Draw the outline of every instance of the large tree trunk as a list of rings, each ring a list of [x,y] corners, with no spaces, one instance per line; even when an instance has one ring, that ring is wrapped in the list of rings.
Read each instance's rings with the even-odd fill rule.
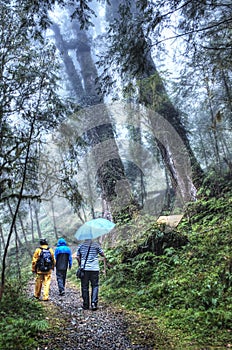
[[[126,74],[136,79],[139,87],[139,103],[145,105],[148,109],[153,110],[168,122],[172,127],[177,136],[188,153],[192,168],[192,176],[186,176],[178,164],[178,159],[173,158],[172,135],[169,135],[166,139],[157,137],[157,133],[156,129],[158,126],[157,122],[152,113],[150,123],[164,162],[168,171],[174,189],[178,188],[181,192],[184,200],[194,199],[196,191],[195,186],[201,184],[203,172],[190,146],[187,135],[187,132],[182,122],[179,114],[168,97],[166,90],[157,70],[151,54],[151,47],[149,39],[145,38],[142,28],[136,28],[136,36],[129,36],[134,38],[134,46],[130,52],[134,53],[131,64],[127,64],[127,70]],[[125,18],[120,17],[118,9],[120,4],[125,2],[122,0],[120,1],[112,0],[112,6],[108,8],[111,13],[108,17],[110,22],[116,18],[121,22],[121,27],[125,28],[125,34],[127,30],[125,22]],[[135,18],[139,15],[136,6],[132,6],[130,9]],[[133,45],[133,39],[128,44],[126,38],[122,38],[121,45]],[[127,51],[125,46],[121,52],[122,56]],[[116,42],[114,49],[119,50]],[[121,54],[118,50],[116,54]]]
[[[91,54],[91,49],[89,37],[85,31],[80,29],[79,25],[75,20],[72,24],[73,32],[76,38],[69,41],[65,40],[57,26],[53,26],[55,34],[57,46],[63,55],[65,67],[74,91],[76,91],[77,102],[88,111],[76,116],[78,119],[82,115],[80,122],[78,120],[78,132],[80,136],[84,138],[87,144],[90,148],[91,153],[95,171],[98,179],[98,184],[101,189],[102,198],[108,202],[112,211],[116,212],[120,211],[122,192],[118,185],[123,183],[123,188],[130,194],[127,198],[126,206],[132,197],[129,183],[126,177],[124,167],[120,157],[117,145],[114,138],[114,130],[107,109],[103,104],[103,96],[98,94],[96,82],[97,74],[97,70]],[[73,69],[70,69],[70,63],[68,57],[68,50],[74,50],[78,62],[80,66],[81,76],[78,76],[77,72],[71,76]],[[78,85],[78,89],[74,87]]]

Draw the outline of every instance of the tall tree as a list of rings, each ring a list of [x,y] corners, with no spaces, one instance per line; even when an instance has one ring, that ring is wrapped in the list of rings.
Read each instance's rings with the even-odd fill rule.
[[[221,0],[213,1],[210,0],[206,2],[201,2],[189,1],[185,2],[179,1],[175,2],[167,1],[164,8],[162,3],[151,4],[150,7],[142,1],[138,1],[139,6],[144,5],[146,10],[144,12],[147,19],[150,24],[148,30],[156,45],[172,40],[176,41],[176,50],[175,54],[177,58],[179,67],[176,66],[180,73],[179,88],[176,90],[179,95],[179,106],[184,112],[189,110],[189,120],[192,126],[194,132],[197,128],[197,133],[195,133],[196,141],[192,143],[196,150],[198,141],[198,133],[203,133],[203,148],[207,150],[208,156],[207,163],[220,171],[227,163],[229,170],[231,165],[231,154],[232,150],[226,145],[224,139],[230,138],[231,124],[232,115],[231,110],[231,40],[232,18],[232,7],[230,2]],[[158,36],[164,26],[168,26],[168,20],[173,24],[173,35],[170,34],[162,38]],[[204,115],[203,119],[199,119],[198,114]],[[190,111],[191,105],[195,107]],[[175,17],[175,21],[171,20]],[[203,149],[201,153],[205,153]],[[200,157],[199,153],[195,153]]]
[[[8,1],[2,1],[0,11],[1,20],[0,27],[1,44],[0,73],[1,88],[0,93],[0,133],[1,137],[0,150],[1,162],[0,167],[1,189],[0,203],[14,201],[14,210],[8,232],[6,236],[2,262],[1,277],[0,300],[4,291],[5,279],[5,271],[7,263],[7,254],[10,244],[12,235],[16,229],[17,218],[22,200],[32,198],[39,198],[37,168],[38,170],[35,144],[39,144],[47,131],[57,126],[64,116],[64,105],[57,93],[57,78],[55,74],[58,67],[55,57],[55,51],[52,46],[47,44],[32,23],[22,4]]]
[[[102,104],[104,99],[104,95],[98,93],[98,88],[96,81],[98,74],[92,55],[91,40],[91,33],[81,29],[78,21],[73,21],[70,30],[70,35],[71,39],[66,36],[61,34],[60,28],[54,23],[52,27],[54,31],[56,40],[56,44],[62,55],[68,78],[72,86],[72,89],[76,96],[77,103],[83,108],[89,109],[85,114],[85,111],[76,116],[81,119],[78,123],[79,130],[83,130],[83,134],[79,132],[79,136],[83,137],[85,144],[92,152],[99,186],[101,190],[103,200],[108,202],[114,212],[120,210],[116,204],[115,199],[118,195],[116,187],[116,183],[122,182],[129,189],[129,184],[126,177],[123,163],[121,161],[117,145],[114,139],[114,129],[107,110]],[[77,71],[73,62],[67,52],[72,51],[80,68],[80,72]],[[75,158],[78,159],[78,153],[74,153]],[[72,145],[73,151],[75,151],[75,146]]]
[[[178,91],[179,97],[182,101],[183,109],[189,110],[188,103],[189,99],[195,99],[194,110],[188,112],[192,117],[190,120],[192,129],[197,131],[193,143],[198,151],[199,158],[204,160],[204,164],[208,167],[213,167],[223,172],[226,167],[229,172],[231,167],[232,151],[230,147],[231,141],[231,126],[232,114],[231,103],[232,99],[231,86],[231,37],[230,33],[232,28],[232,7],[229,2],[217,1],[210,1],[206,3],[202,2],[198,4],[191,2],[182,8],[182,14],[178,26],[179,32],[184,38],[181,49],[182,55],[179,54],[180,63],[182,64],[181,56],[185,58],[185,62],[184,69],[180,70],[181,78],[178,82],[179,86]],[[198,135],[201,135],[201,148],[197,147],[198,141]],[[185,98],[181,99],[184,94]],[[211,147],[207,147],[210,143]]]
[[[111,72],[113,68],[128,87],[132,87],[137,92],[137,102],[141,103],[150,109],[154,110],[165,119],[174,129],[188,153],[192,166],[194,182],[198,185],[201,181],[202,171],[190,146],[186,131],[178,111],[174,106],[169,98],[162,80],[156,68],[152,55],[152,43],[146,30],[149,23],[144,20],[143,14],[149,6],[141,2],[136,2],[137,7],[130,1],[121,1],[118,7],[114,4],[115,12],[109,16],[111,21],[108,33],[109,41],[109,47],[107,53],[99,64],[110,67]],[[155,138],[170,176],[172,183],[174,189],[180,188],[185,201],[194,198],[194,185],[190,177],[184,175],[181,168],[178,164],[178,160],[171,154],[171,143],[170,136],[164,140],[159,140],[156,133],[157,123],[153,117],[150,121],[153,129]],[[109,79],[107,68],[102,75],[102,81],[104,89]]]

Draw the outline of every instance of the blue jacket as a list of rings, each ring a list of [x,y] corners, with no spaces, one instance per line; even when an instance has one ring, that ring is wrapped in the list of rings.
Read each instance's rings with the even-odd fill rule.
[[[56,268],[58,270],[67,270],[68,266],[69,266],[70,269],[72,266],[72,253],[70,248],[68,247],[66,242],[65,239],[61,238],[60,238],[57,243],[57,247],[55,250]]]

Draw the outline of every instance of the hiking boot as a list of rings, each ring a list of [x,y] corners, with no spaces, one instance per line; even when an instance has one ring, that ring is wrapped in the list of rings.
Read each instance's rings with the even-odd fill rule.
[[[92,303],[91,305],[91,309],[94,311],[97,310],[97,304],[96,303]]]
[[[88,310],[90,308],[88,307],[87,307],[82,304],[81,307],[83,310]]]
[[[63,292],[62,290],[60,293],[60,296],[64,296],[65,294],[64,290]]]

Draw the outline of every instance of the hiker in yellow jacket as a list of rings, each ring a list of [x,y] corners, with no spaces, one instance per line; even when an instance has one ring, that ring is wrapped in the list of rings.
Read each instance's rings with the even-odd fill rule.
[[[55,264],[55,260],[54,253],[53,249],[48,247],[48,243],[46,239],[40,239],[40,247],[36,249],[33,255],[32,262],[32,272],[37,275],[36,276],[34,294],[35,299],[39,299],[41,294],[42,287],[43,285],[43,301],[48,301],[49,297],[49,293],[51,281],[52,270],[54,270]],[[44,259],[40,259],[41,255],[41,252],[43,252]],[[45,261],[45,265],[41,263]]]

